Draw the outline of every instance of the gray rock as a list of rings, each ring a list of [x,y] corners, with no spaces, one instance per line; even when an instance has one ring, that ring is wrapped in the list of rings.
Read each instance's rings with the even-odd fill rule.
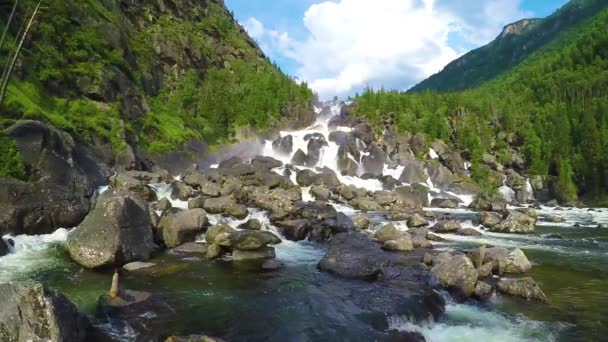
[[[256,250],[234,250],[232,256],[232,260],[236,262],[245,261],[261,260],[268,259],[272,259],[276,257],[275,253],[275,249],[272,247],[263,247]]]
[[[128,263],[122,267],[127,271],[132,272],[151,267],[156,266],[156,263],[142,262],[137,261],[137,262]]]
[[[453,220],[444,220],[436,223],[432,228],[434,232],[441,233],[454,233],[461,229],[462,229],[461,225],[457,222]]]
[[[171,183],[172,190],[172,194],[170,195],[174,198],[177,198],[181,200],[186,201],[190,198],[194,197],[196,195],[196,191],[190,186],[185,183],[184,181],[175,181]]]
[[[518,274],[527,272],[533,267],[522,250],[518,248],[516,248],[509,250],[503,247],[493,247],[491,248],[486,248],[483,252],[479,249],[470,253],[471,259],[479,259],[481,253],[483,253],[483,259],[482,264],[491,263],[494,265],[493,270],[500,274],[508,273]]]
[[[300,149],[298,149],[294,155],[291,160],[291,164],[299,166],[306,166],[309,164],[308,159],[308,157],[305,152]]]
[[[370,221],[367,215],[359,214],[355,216],[354,215],[353,222],[356,229],[365,230],[369,228],[370,226]]]
[[[214,259],[220,256],[222,252],[222,249],[220,245],[213,243],[215,244],[212,244],[208,245],[206,256],[207,259]]]
[[[401,238],[404,234],[405,233],[400,231],[392,224],[388,224],[379,229],[374,233],[374,237],[378,240],[382,242],[385,242],[391,240],[397,240]]]
[[[481,212],[480,215],[480,222],[484,227],[489,228],[493,227],[500,223],[502,221],[502,217],[500,214],[493,212]]]
[[[300,241],[306,239],[312,228],[308,219],[301,219],[299,220],[295,220],[281,221],[275,222],[275,226],[279,228],[284,236],[289,240],[294,241]]]
[[[350,203],[355,209],[365,211],[365,212],[372,211],[383,211],[384,209],[383,207],[373,200],[368,198],[354,198]]]
[[[209,213],[214,214],[220,214],[225,212],[227,208],[231,206],[236,204],[234,200],[230,197],[219,197],[217,198],[208,198],[204,200],[203,208]]]
[[[407,221],[407,226],[411,228],[415,228],[419,227],[428,226],[429,222],[419,214],[415,212]]]
[[[83,266],[90,268],[105,266],[119,266],[132,261],[144,261],[148,259],[156,248],[147,204],[142,202],[137,198],[128,193],[122,192],[107,192],[98,198],[96,206],[79,226],[68,235],[66,247],[72,259]]]
[[[74,304],[61,294],[35,283],[9,283],[0,285],[0,306],[2,310],[0,316],[0,340],[5,341],[35,341],[84,342],[92,339],[92,327],[86,316],[79,311]]]
[[[261,266],[262,270],[267,271],[274,271],[280,269],[284,267],[284,264],[279,260],[272,258],[274,259],[269,259],[263,262]]]
[[[234,203],[235,204],[231,204],[225,208],[224,212],[225,214],[233,217],[240,220],[247,218],[249,214],[247,207],[243,205]]]
[[[506,219],[505,219],[500,223],[490,228],[492,232],[512,233],[523,234],[529,234],[535,232],[535,227],[537,219],[517,211],[510,211]]]
[[[286,135],[285,137],[279,138],[275,140],[272,144],[273,150],[278,153],[285,155],[290,155],[293,150],[293,137],[290,135]]]
[[[201,181],[203,182],[199,182],[199,187],[201,191],[202,194],[209,197],[218,197],[220,196],[221,188],[219,185],[210,181]]]
[[[205,239],[210,246],[216,242],[216,237],[217,237],[221,234],[226,233],[231,234],[237,231],[233,228],[225,224],[218,224],[208,229],[205,235]]]
[[[489,211],[502,212],[506,211],[507,204],[506,200],[499,195],[494,195],[490,196],[482,194],[477,196],[469,206],[469,208],[474,209],[481,211]]]
[[[401,162],[401,165],[405,167],[402,173],[399,178],[400,181],[406,183],[410,184],[417,183],[425,183],[427,179],[427,176],[423,167],[420,162],[414,159],[415,160],[405,160]]]
[[[207,213],[202,209],[193,209],[162,217],[160,224],[163,234],[163,239],[166,246],[170,248],[176,247],[184,243],[193,241],[197,234],[201,233],[203,229],[208,223]]]
[[[530,277],[524,277],[526,278],[510,279],[502,279],[498,282],[497,287],[499,292],[513,296],[516,296],[524,298],[529,301],[547,302],[546,296],[537,283]]]
[[[8,244],[0,237],[0,257],[7,255],[10,252]]]
[[[178,253],[195,254],[201,254],[206,255],[207,253],[208,246],[207,245],[203,243],[193,242],[187,242],[177,247],[173,248],[173,251]]]
[[[165,197],[160,200],[153,205],[153,209],[156,210],[162,211],[164,212],[172,208],[172,205],[170,201]]]
[[[474,292],[478,277],[478,273],[470,259],[463,255],[458,255],[438,264],[432,268],[432,272],[436,275],[438,280],[442,286],[446,287],[458,299],[462,300],[470,297]]]
[[[436,198],[431,201],[431,207],[440,208],[446,208],[451,209],[458,208],[458,201],[451,199],[440,198]]]
[[[403,236],[396,240],[391,240],[385,241],[382,247],[383,249],[391,251],[396,251],[403,252],[412,251],[414,248],[413,244],[411,240],[411,239],[406,236]]]
[[[242,229],[255,230],[260,230],[262,227],[262,223],[257,219],[251,219],[246,222],[240,225],[238,228]]]
[[[322,186],[313,186],[310,192],[313,197],[317,200],[322,201],[328,201],[331,197],[331,193],[329,190]]]
[[[482,299],[486,299],[492,296],[492,286],[482,281],[478,281],[475,287],[474,293],[475,297]]]
[[[231,233],[229,237],[231,247],[236,250],[247,251],[255,250],[259,249],[268,245],[275,245],[281,243],[281,239],[272,233],[268,231],[256,231],[244,230]]]
[[[465,236],[480,236],[483,234],[481,233],[475,229],[471,228],[464,228],[459,230],[455,233],[458,235]]]

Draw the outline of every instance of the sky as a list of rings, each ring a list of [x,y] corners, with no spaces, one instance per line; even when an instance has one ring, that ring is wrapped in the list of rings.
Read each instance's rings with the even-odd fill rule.
[[[288,74],[308,83],[321,99],[328,99],[334,96],[344,97],[352,95],[366,87],[406,90],[431,75],[438,72],[447,64],[470,50],[487,44],[499,34],[505,25],[524,18],[546,17],[565,4],[566,0],[224,0],[227,6],[252,37],[257,41],[264,52]]]

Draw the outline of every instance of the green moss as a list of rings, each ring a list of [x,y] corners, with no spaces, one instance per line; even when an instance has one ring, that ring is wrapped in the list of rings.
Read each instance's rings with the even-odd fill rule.
[[[14,139],[4,132],[0,132],[0,176],[16,178],[17,179],[26,180],[27,175],[24,161],[19,149]]]

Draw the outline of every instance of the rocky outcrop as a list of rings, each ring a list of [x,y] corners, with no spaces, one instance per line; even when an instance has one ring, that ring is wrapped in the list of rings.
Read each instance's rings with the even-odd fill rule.
[[[73,227],[79,224],[88,213],[92,196],[98,187],[107,183],[108,168],[96,158],[92,152],[83,144],[77,141],[70,135],[47,124],[35,121],[20,121],[8,129],[8,134],[14,138],[24,160],[30,183],[10,178],[0,177],[0,236],[7,233],[20,234],[40,234],[49,233],[61,227]]]
[[[208,223],[207,213],[202,209],[193,209],[191,210],[185,211],[165,216],[161,220],[159,225],[162,232],[164,244],[170,248],[176,247],[187,242],[192,242],[197,234],[201,233],[203,229]]]
[[[458,255],[441,262],[435,261],[432,271],[437,277],[440,284],[448,289],[459,299],[465,299],[470,297],[474,292],[478,277],[477,271],[470,259],[463,255]]]
[[[153,238],[153,233],[147,204],[141,202],[139,198],[127,192],[116,192],[108,191],[100,196],[95,207],[78,227],[68,235],[66,247],[73,260],[86,267],[93,268],[104,266],[118,266],[133,261],[144,261],[148,259],[156,248]]]
[[[32,283],[9,283],[0,285],[0,306],[2,310],[0,317],[0,341],[46,341],[69,342],[83,342],[90,341],[93,337],[93,328],[86,316],[82,313],[63,295],[47,288],[40,284]]]
[[[491,231],[496,232],[508,233],[527,234],[535,232],[535,227],[537,219],[525,214],[518,211],[509,211],[508,215],[503,221],[496,225],[490,228]]]

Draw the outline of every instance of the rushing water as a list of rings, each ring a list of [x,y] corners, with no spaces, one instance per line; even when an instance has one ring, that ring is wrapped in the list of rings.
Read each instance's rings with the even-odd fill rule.
[[[170,300],[176,313],[162,322],[162,328],[169,334],[205,333],[222,337],[229,341],[374,341],[380,334],[361,321],[344,291],[364,284],[339,279],[318,271],[316,265],[325,253],[323,245],[285,240],[276,247],[277,258],[286,264],[283,269],[270,273],[260,273],[258,269],[239,267],[228,260],[208,261],[167,252],[152,260],[158,266],[122,276],[122,285],[128,288],[156,293]],[[471,200],[472,196],[460,196],[463,208],[448,210],[426,209],[454,215],[465,226],[478,229],[484,234],[480,237],[466,237],[444,234],[445,242],[435,243],[436,249],[465,250],[482,244],[522,248],[533,264],[531,274],[540,284],[550,301],[550,305],[534,304],[503,296],[496,296],[486,303],[454,303],[449,298],[445,317],[440,321],[413,324],[407,317],[387,317],[390,328],[418,331],[429,341],[551,341],[604,340],[608,333],[608,229],[596,227],[601,224],[608,227],[608,209],[589,211],[585,209],[557,210],[545,207],[538,211],[540,215],[556,214],[567,220],[561,223],[539,222],[537,235],[510,235],[482,231],[477,224],[476,214],[464,208]],[[52,234],[39,236],[4,236],[15,241],[10,254],[0,258],[0,282],[31,279],[39,281],[64,293],[88,314],[93,314],[97,298],[109,289],[111,273],[86,270],[72,263],[63,246],[69,230],[61,229]],[[290,133],[294,139],[294,153],[299,148],[306,152],[306,134],[321,133],[327,138],[330,131],[327,117],[306,129],[295,132],[281,132],[282,137]],[[238,220],[210,214],[211,223],[223,222],[235,227],[251,218],[258,218],[267,230],[279,233],[271,224],[265,211],[250,208],[248,219]],[[328,146],[322,149],[319,166],[336,170],[337,144],[328,141]],[[339,176],[341,182],[373,190],[383,189],[378,180]],[[171,199],[171,187],[166,184],[155,184],[154,188],[159,198],[168,197],[176,208],[187,208],[187,202]],[[263,153],[289,163],[293,155],[278,155],[273,151],[271,142],[267,142]],[[126,341],[135,339],[129,330],[108,326],[109,330]],[[384,214],[370,214],[374,230],[386,223]],[[332,203],[337,210],[351,216],[358,212],[348,205]],[[384,173],[398,179],[403,169],[385,166]],[[311,201],[310,188],[303,188],[303,200]],[[500,189],[505,197],[513,196],[512,190],[505,187]],[[425,184],[436,194],[440,193],[429,179]],[[406,222],[394,222],[399,229],[407,230]],[[428,157],[437,158],[437,153],[431,149]],[[339,112],[339,105],[331,109],[334,115]],[[276,168],[275,172],[282,173],[283,168]],[[338,127],[346,132],[351,128]]]

